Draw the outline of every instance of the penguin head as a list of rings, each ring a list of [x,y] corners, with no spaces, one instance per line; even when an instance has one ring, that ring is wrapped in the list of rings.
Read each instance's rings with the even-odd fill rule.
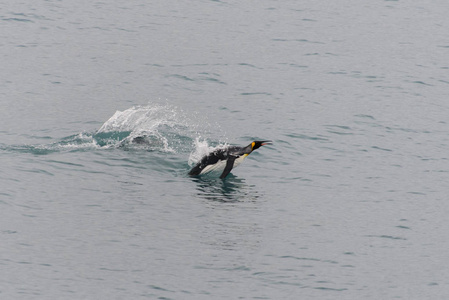
[[[251,143],[251,151],[253,151],[259,148],[264,145],[272,144],[272,141],[267,140],[265,141],[255,141]]]

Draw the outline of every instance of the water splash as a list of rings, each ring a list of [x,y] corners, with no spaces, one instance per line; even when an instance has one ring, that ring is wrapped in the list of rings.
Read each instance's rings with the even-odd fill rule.
[[[180,109],[172,105],[149,104],[144,106],[134,106],[123,111],[116,111],[96,132],[83,132],[60,139],[53,143],[36,145],[9,145],[1,146],[0,149],[11,151],[25,152],[42,155],[62,151],[82,151],[104,149],[113,149],[136,150],[155,151],[165,153],[190,153],[196,137],[208,134],[207,129],[210,125],[205,120],[189,116]]]
[[[192,140],[195,127],[180,109],[169,105],[156,105],[139,106],[135,106],[123,111],[117,111],[109,120],[104,123],[93,137],[100,142],[99,144],[103,146],[123,147],[128,148],[143,147],[149,150],[158,150],[164,152],[176,153],[185,149],[184,145]]]

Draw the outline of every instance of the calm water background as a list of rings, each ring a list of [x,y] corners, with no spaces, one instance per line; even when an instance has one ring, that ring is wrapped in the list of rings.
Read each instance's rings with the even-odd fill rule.
[[[0,299],[448,299],[449,291],[448,183],[449,179],[449,89],[449,3],[445,1],[217,1],[117,1],[113,3],[85,1],[5,1],[0,12],[0,160]],[[186,175],[197,154],[221,143],[245,145],[254,139],[272,139],[275,145],[259,148],[223,182],[214,177],[190,178]],[[132,145],[132,138],[142,134],[150,138],[150,145]]]

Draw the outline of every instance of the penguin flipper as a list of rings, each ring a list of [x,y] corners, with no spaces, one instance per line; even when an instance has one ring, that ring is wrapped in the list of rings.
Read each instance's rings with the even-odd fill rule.
[[[232,156],[228,158],[225,169],[224,170],[220,177],[220,179],[224,179],[231,171],[234,165],[234,162],[237,157]]]
[[[188,175],[193,176],[199,175],[201,172],[200,164],[198,164],[190,170],[188,174]]]

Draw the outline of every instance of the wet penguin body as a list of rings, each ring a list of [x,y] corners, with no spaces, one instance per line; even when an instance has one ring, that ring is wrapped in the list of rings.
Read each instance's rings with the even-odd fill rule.
[[[210,153],[206,155],[194,166],[188,174],[192,176],[205,174],[214,171],[222,171],[220,178],[223,179],[230,173],[232,169],[236,167],[253,151],[264,145],[271,144],[271,141],[255,141],[245,147],[231,146],[223,148],[217,149]]]

